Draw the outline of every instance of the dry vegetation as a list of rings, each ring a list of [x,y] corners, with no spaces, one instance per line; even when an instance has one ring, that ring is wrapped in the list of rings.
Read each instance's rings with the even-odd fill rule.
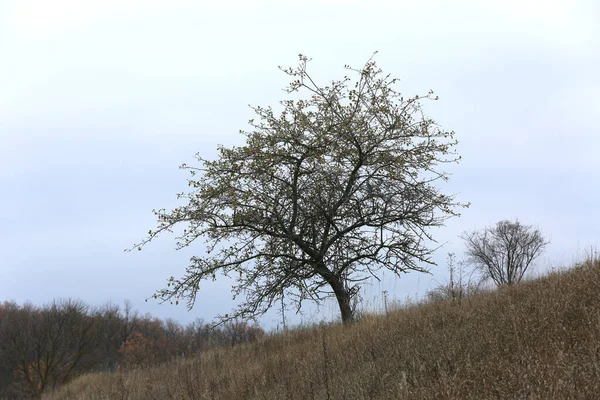
[[[46,394],[45,399],[279,399],[553,399],[596,399],[600,390],[600,262],[596,261],[516,286],[479,294],[457,301],[438,301],[398,310],[386,316],[370,316],[351,326],[312,327],[266,338],[256,343],[225,349],[207,351],[193,359],[183,360],[152,368],[82,376],[53,394]]]

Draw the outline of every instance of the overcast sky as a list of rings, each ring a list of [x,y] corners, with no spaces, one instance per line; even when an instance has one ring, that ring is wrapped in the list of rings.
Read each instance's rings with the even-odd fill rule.
[[[344,76],[343,64],[359,67],[377,50],[376,62],[383,70],[401,79],[400,89],[407,97],[434,89],[441,100],[424,104],[425,111],[445,129],[456,131],[463,162],[451,168],[453,177],[443,190],[459,193],[458,199],[473,205],[434,234],[441,243],[448,242],[435,258],[440,264],[433,276],[410,274],[396,280],[389,277],[365,290],[366,304],[377,307],[383,289],[396,299],[419,295],[446,279],[445,254],[464,250],[458,235],[508,218],[535,225],[552,241],[536,270],[572,263],[587,247],[600,245],[600,176],[598,119],[600,115],[600,7],[598,1],[396,1],[386,2],[266,1],[214,2],[171,0],[0,0],[0,299],[43,304],[59,297],[79,298],[93,305],[130,299],[136,308],[162,318],[173,317],[185,323],[199,317],[208,320],[233,308],[227,279],[203,286],[194,310],[144,301],[172,275],[181,276],[190,255],[204,253],[201,246],[176,253],[173,238],[166,235],[140,252],[123,252],[157,225],[151,209],[177,206],[176,193],[186,190],[187,173],[177,168],[183,161],[192,164],[197,151],[207,158],[215,157],[217,144],[243,145],[243,137],[237,133],[253,115],[247,104],[269,106],[285,98],[286,77],[276,66],[296,66],[298,52],[313,58],[308,67],[321,83]],[[336,307],[327,307],[304,318],[317,320],[337,317]],[[278,323],[275,312],[261,320],[269,328]]]

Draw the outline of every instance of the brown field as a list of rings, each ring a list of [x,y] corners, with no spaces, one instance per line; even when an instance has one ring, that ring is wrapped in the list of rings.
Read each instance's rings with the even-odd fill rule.
[[[273,335],[254,343],[231,348],[208,351],[196,357],[145,369],[85,375],[43,398],[48,400],[71,399],[366,399],[600,399],[600,262],[595,261],[512,287],[477,294],[459,301],[438,301],[397,310],[386,316],[368,316],[352,326],[335,325],[294,330],[285,334]]]

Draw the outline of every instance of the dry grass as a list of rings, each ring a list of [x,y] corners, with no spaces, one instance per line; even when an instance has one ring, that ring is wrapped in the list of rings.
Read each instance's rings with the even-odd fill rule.
[[[563,271],[514,287],[476,295],[460,302],[440,301],[399,310],[384,316],[370,316],[349,327],[337,326],[308,328],[270,337],[254,344],[207,352],[193,359],[141,370],[83,376],[52,395],[46,395],[46,399],[369,399],[594,399],[600,397],[600,262],[595,261],[569,271]]]

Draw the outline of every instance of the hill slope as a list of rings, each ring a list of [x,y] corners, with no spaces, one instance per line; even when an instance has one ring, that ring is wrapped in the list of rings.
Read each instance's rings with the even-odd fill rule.
[[[598,398],[600,391],[600,262],[588,263],[582,267],[558,273],[513,287],[476,295],[461,302],[443,301],[403,309],[386,316],[371,316],[350,327],[338,326],[309,328],[267,338],[255,344],[207,352],[192,359],[140,370],[88,375],[79,378],[46,399],[104,399],[108,398],[151,399],[381,399],[563,399]]]

